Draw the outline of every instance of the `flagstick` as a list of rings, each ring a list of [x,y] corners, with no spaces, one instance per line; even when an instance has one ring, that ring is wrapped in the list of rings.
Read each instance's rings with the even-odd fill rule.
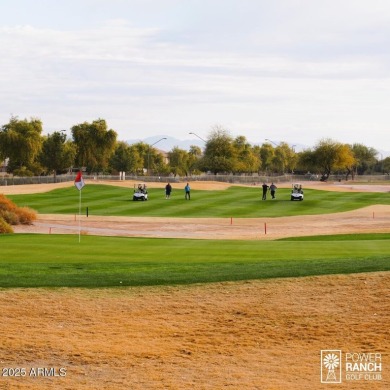
[[[80,190],[79,193],[79,244],[81,240],[81,194],[82,190]]]
[[[82,177],[81,170],[80,170],[75,179],[75,181],[74,183],[76,187],[79,191],[79,244],[81,240],[81,195],[81,191],[84,185],[85,185]]]

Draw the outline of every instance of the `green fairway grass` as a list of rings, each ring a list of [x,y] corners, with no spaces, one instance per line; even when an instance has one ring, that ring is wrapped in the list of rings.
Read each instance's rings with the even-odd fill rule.
[[[82,236],[80,244],[76,235],[25,235],[0,235],[1,250],[0,267],[0,287],[103,287],[183,284],[270,278],[380,271],[390,271],[390,244],[389,235],[379,234],[346,235],[290,238],[276,241],[203,240],[130,238]],[[232,187],[223,191],[191,191],[191,201],[184,201],[184,190],[174,190],[171,199],[166,200],[163,189],[149,188],[149,200],[145,202],[132,202],[132,189],[103,185],[87,185],[82,191],[82,210],[85,215],[87,207],[90,215],[123,216],[195,217],[271,217],[330,213],[346,211],[376,204],[390,204],[390,197],[384,193],[333,192],[313,190],[305,190],[305,200],[301,202],[290,202],[290,189],[278,189],[276,200],[262,201],[259,187]],[[40,213],[57,214],[78,214],[79,193],[75,188],[70,187],[39,194],[9,196],[19,206],[29,206]]]
[[[379,235],[364,235],[363,239],[352,238],[343,242],[331,241],[320,241],[317,236],[305,241],[283,240],[284,241],[192,240],[82,236],[79,244],[77,235],[40,235],[18,234],[18,235],[0,235],[1,254],[0,263],[0,288],[23,287],[106,287],[185,284],[258,279],[268,278],[383,271],[390,271],[390,241]]]
[[[125,188],[106,185],[86,185],[82,191],[82,213],[86,214],[87,207],[89,215],[179,217],[272,217],[332,213],[352,210],[375,204],[390,204],[390,196],[386,193],[331,192],[319,190],[305,190],[305,201],[290,201],[290,189],[278,189],[276,200],[261,201],[261,190],[257,187],[240,187],[236,186],[222,191],[191,191],[191,201],[185,201],[184,196],[184,190],[174,190],[170,199],[166,201],[163,189],[149,188],[149,201],[132,201],[133,190]],[[25,195],[13,195],[8,197],[19,206],[27,206],[45,214],[59,213],[68,214],[77,214],[79,205],[79,192],[73,187],[58,189],[45,193]]]
[[[339,241],[348,241],[375,240],[390,240],[390,233],[377,233],[373,234],[367,233],[363,233],[361,234],[345,234],[331,235],[309,236],[305,236],[285,238],[277,239],[280,241],[330,241],[334,242]]]

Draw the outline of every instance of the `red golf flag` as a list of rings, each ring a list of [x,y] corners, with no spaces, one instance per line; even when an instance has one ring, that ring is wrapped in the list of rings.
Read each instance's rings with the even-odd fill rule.
[[[84,187],[85,183],[83,179],[81,171],[79,171],[75,179],[75,180],[74,184],[79,191]]]

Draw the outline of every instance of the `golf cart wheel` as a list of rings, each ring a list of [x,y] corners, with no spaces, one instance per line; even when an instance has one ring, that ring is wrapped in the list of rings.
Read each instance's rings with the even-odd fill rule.
[[[291,196],[291,201],[295,200],[293,199],[295,198]]]

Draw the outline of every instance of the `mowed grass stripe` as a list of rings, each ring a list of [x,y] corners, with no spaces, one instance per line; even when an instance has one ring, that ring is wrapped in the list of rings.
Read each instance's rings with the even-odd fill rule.
[[[77,236],[49,235],[5,235],[0,237],[2,253],[0,264],[0,287],[100,287],[184,284],[286,277],[347,273],[382,271],[390,271],[390,240],[375,240],[375,235],[359,241],[353,240],[343,242],[342,244],[329,242],[259,241],[234,241],[155,239],[82,236],[79,244]]]
[[[162,261],[176,262],[239,261],[252,261],[272,259],[284,260],[295,259],[313,259],[317,258],[332,259],[351,257],[356,258],[364,258],[371,256],[390,255],[390,240],[380,239],[375,239],[376,235],[365,235],[366,239],[359,239],[359,235],[355,235],[355,239],[340,243],[336,241],[318,241],[314,237],[312,241],[300,240],[255,241],[239,240],[203,240],[156,238],[135,238],[113,237],[82,236],[79,244],[77,235],[49,235],[19,234],[17,235],[0,235],[1,250],[1,262],[11,259],[13,263],[22,262],[74,262],[129,261],[133,262]]]
[[[259,187],[234,187],[221,191],[191,191],[191,201],[184,200],[184,190],[174,190],[171,199],[166,201],[163,188],[149,188],[149,200],[145,202],[132,202],[133,189],[104,185],[89,185],[84,187],[82,191],[82,213],[85,214],[88,207],[89,215],[133,216],[182,217],[272,217],[323,214],[347,211],[377,204],[390,205],[390,197],[385,193],[377,193],[333,192],[317,190],[305,190],[305,200],[301,202],[290,202],[290,189],[281,189],[277,191],[277,199],[273,200],[262,201]],[[19,195],[8,196],[19,206],[27,206],[45,214],[78,214],[79,193],[75,188],[70,187],[39,194]]]
[[[373,240],[390,240],[390,233],[363,233],[359,234],[348,234],[328,235],[306,236],[283,238],[277,240],[279,241],[331,241],[338,245],[336,241],[350,241]]]

